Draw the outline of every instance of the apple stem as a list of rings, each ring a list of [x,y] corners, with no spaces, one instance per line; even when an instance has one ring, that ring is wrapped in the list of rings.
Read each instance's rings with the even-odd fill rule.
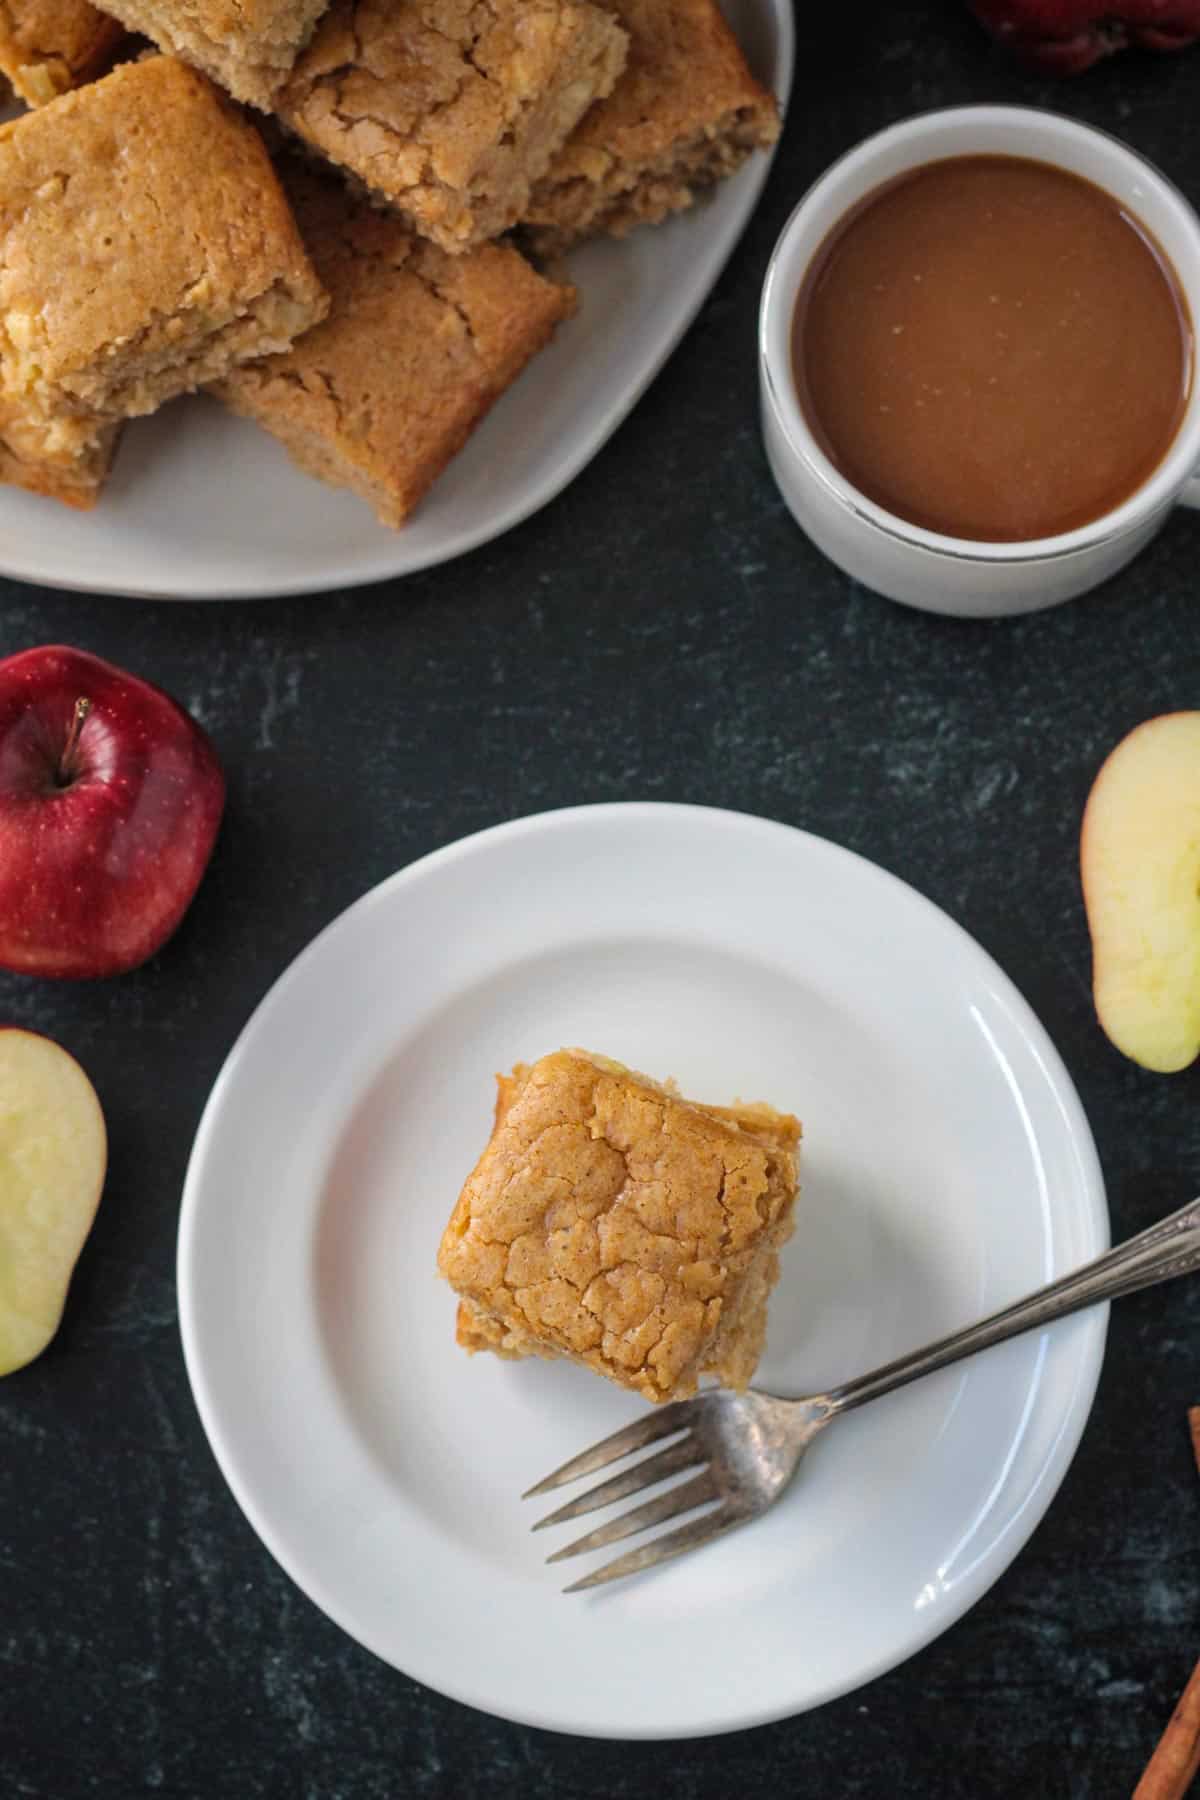
[[[72,766],[75,752],[78,746],[82,728],[92,709],[92,703],[88,697],[78,697],[75,703],[73,715],[66,742],[59,762],[57,774],[59,784],[64,787],[71,782],[75,772]]]

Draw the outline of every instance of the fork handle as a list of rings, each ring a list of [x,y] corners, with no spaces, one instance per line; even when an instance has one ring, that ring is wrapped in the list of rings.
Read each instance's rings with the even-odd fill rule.
[[[1105,1302],[1200,1269],[1200,1200],[1196,1200],[1090,1263],[987,1318],[831,1391],[826,1397],[832,1413],[849,1410],[899,1388],[923,1376],[1028,1331],[1041,1328],[1084,1307]]]

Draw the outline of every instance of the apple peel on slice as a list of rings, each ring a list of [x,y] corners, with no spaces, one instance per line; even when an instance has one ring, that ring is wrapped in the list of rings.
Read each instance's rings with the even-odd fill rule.
[[[1081,875],[1093,953],[1093,997],[1101,1026],[1115,1046],[1139,1065],[1157,1072],[1177,1072],[1192,1063],[1200,1051],[1200,711],[1185,711],[1153,717],[1126,736],[1104,762],[1087,801],[1081,835]]]
[[[51,1040],[21,1028],[0,1028],[0,1377],[24,1366],[46,1349],[60,1323],[71,1275],[95,1217],[106,1173],[107,1147],[105,1120],[93,1086],[75,1059]]]

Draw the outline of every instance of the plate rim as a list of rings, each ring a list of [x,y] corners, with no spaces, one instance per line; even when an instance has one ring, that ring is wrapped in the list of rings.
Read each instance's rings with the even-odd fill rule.
[[[386,876],[338,913],[290,960],[254,1008],[223,1062],[200,1118],[185,1174],[179,1217],[176,1264],[179,1330],[188,1381],[210,1452],[237,1505],[265,1549],[291,1582],[343,1632],[387,1667],[459,1704],[521,1726],[602,1741],[655,1742],[722,1736],[796,1717],[859,1690],[912,1658],[965,1617],[1016,1560],[1036,1532],[1070,1468],[1092,1412],[1106,1348],[1109,1307],[1105,1304],[1083,1312],[1074,1383],[1056,1434],[1053,1454],[1043,1465],[1012,1542],[980,1576],[966,1582],[964,1596],[914,1632],[903,1647],[864,1664],[851,1679],[837,1681],[797,1703],[747,1708],[739,1717],[708,1723],[627,1726],[619,1732],[540,1713],[536,1705],[498,1710],[470,1680],[449,1682],[405,1669],[348,1615],[321,1575],[293,1557],[236,1468],[234,1452],[225,1444],[203,1373],[194,1300],[186,1272],[195,1236],[204,1161],[229,1087],[233,1086],[253,1035],[266,1028],[284,985],[360,914],[445,867],[485,851],[494,840],[529,837],[588,820],[699,818],[723,828],[747,829],[778,838],[796,839],[901,891],[971,953],[1009,1001],[1037,1046],[1064,1117],[1064,1128],[1080,1159],[1083,1195],[1099,1255],[1109,1243],[1110,1224],[1105,1183],[1094,1136],[1074,1082],[1050,1034],[1013,979],[966,928],[915,886],[865,855],[807,829],[739,810],[693,803],[621,801],[589,803],[527,814],[456,838]]]
[[[796,30],[792,0],[757,0],[773,23],[778,48],[770,85],[779,105],[781,133],[774,143],[756,151],[743,167],[748,175],[744,204],[709,280],[679,313],[633,385],[623,385],[618,398],[609,402],[586,434],[576,439],[547,477],[515,502],[449,537],[435,550],[400,568],[343,573],[332,579],[326,572],[284,581],[270,575],[217,588],[200,584],[183,572],[168,590],[151,584],[65,579],[47,571],[44,558],[15,552],[0,531],[0,578],[18,580],[37,587],[136,601],[221,603],[299,597],[350,590],[404,580],[456,560],[503,537],[557,499],[592,462],[631,413],[672,356],[706,304],[754,216],[786,126],[795,68]],[[707,197],[702,195],[700,203],[683,216],[702,221]],[[404,532],[393,532],[399,554]],[[40,536],[52,545],[54,532]]]

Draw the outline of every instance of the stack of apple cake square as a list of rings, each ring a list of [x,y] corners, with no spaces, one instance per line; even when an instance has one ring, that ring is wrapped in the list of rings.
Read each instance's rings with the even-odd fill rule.
[[[237,0],[113,0],[100,12],[86,0],[7,0],[0,35],[0,69],[31,112],[0,127],[0,479],[83,508],[95,504],[126,422],[200,387],[268,429],[310,473],[363,495],[386,525],[400,526],[490,407],[579,302],[553,259],[583,238],[663,220],[778,134],[776,102],[753,79],[713,0]],[[149,37],[157,55],[123,33]]]

